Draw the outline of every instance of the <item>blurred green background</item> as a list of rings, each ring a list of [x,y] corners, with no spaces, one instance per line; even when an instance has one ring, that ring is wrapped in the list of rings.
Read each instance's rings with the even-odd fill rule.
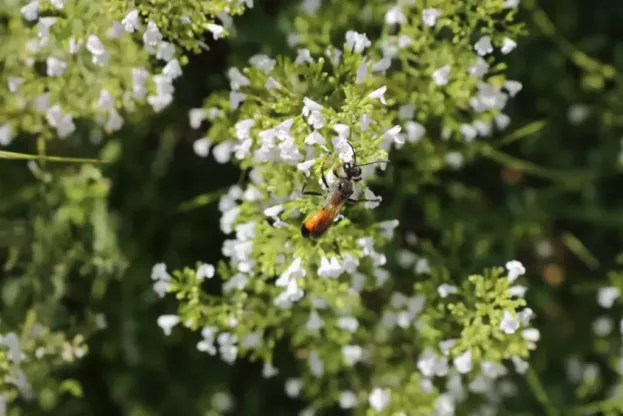
[[[215,202],[180,211],[180,205],[200,195],[218,192],[237,182],[241,173],[234,167],[195,156],[191,145],[200,135],[188,126],[188,109],[200,106],[209,92],[228,88],[225,71],[257,53],[292,54],[284,40],[298,2],[256,1],[256,7],[236,20],[237,37],[216,42],[206,38],[211,50],[194,57],[177,84],[175,102],[163,113],[127,124],[122,131],[104,144],[61,143],[49,153],[84,157],[111,156],[115,162],[101,169],[108,182],[92,179],[79,167],[52,163],[45,166],[71,183],[37,181],[23,161],[0,162],[0,263],[12,265],[1,279],[3,302],[0,319],[4,325],[19,324],[24,305],[33,301],[48,302],[60,325],[85,323],[96,312],[106,316],[107,327],[90,338],[87,357],[52,374],[58,379],[75,378],[83,385],[84,398],[61,396],[45,414],[36,403],[20,402],[26,415],[205,415],[215,393],[228,390],[235,400],[234,415],[295,415],[305,404],[286,397],[281,380],[261,378],[261,365],[238,361],[233,367],[196,350],[200,335],[178,330],[166,338],[156,323],[157,316],[174,311],[174,300],[159,301],[151,288],[150,267],[162,260],[172,269],[202,261],[215,263],[221,256],[220,213]],[[516,258],[524,262],[531,277],[527,300],[537,313],[542,338],[531,362],[554,408],[604,399],[619,381],[610,361],[621,345],[616,329],[611,337],[591,337],[586,332],[597,316],[607,315],[618,323],[621,308],[600,309],[595,300],[598,287],[606,284],[608,277],[619,283],[616,259],[623,250],[623,187],[622,174],[623,76],[623,7],[613,0],[520,2],[528,33],[508,59],[508,78],[523,82],[523,89],[506,109],[512,120],[510,131],[529,125],[533,131],[494,150],[485,150],[467,158],[464,169],[447,173],[415,188],[408,185],[419,171],[403,154],[390,156],[396,163],[372,188],[388,202],[379,208],[379,219],[400,218],[396,247],[405,247],[408,233],[414,232],[452,273],[469,273]],[[504,405],[509,414],[542,414],[537,381],[518,379],[519,394]],[[598,379],[575,384],[569,380],[565,364],[571,355],[601,367]],[[14,295],[12,287],[38,280],[27,299]],[[54,277],[61,273],[69,280],[53,302]],[[548,241],[552,255],[539,256],[535,247],[539,241]],[[15,151],[33,152],[35,143],[18,140]],[[284,345],[276,355],[282,363],[289,362],[291,353]],[[57,214],[67,197],[73,201],[65,219]],[[17,284],[11,276],[24,275]]]

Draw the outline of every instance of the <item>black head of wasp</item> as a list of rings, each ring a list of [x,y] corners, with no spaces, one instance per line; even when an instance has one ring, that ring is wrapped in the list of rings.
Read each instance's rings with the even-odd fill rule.
[[[362,166],[370,165],[378,163],[390,163],[387,161],[378,161],[361,164],[357,164],[356,153],[351,143],[347,142],[351,148],[353,153],[353,162],[349,162],[341,163],[333,169],[333,173],[337,179],[337,181],[330,193],[327,201],[324,206],[313,213],[304,221],[301,227],[301,233],[304,238],[320,238],[329,228],[346,203],[353,204],[361,202],[380,202],[380,199],[360,199],[356,200],[351,198],[354,192],[353,184],[362,180]],[[329,185],[326,179],[324,170],[326,158],[321,167],[321,179],[326,188],[330,189]],[[303,195],[310,195],[323,196],[323,193],[306,191],[303,186]],[[339,170],[341,166],[344,176],[340,175]]]

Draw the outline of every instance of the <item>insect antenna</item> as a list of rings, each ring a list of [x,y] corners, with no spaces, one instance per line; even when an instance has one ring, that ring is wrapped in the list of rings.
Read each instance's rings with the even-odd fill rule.
[[[369,165],[382,163],[386,163],[387,164],[391,162],[389,161],[373,161],[375,162],[371,162],[358,165],[356,166],[364,166]]]
[[[353,166],[357,166],[356,157],[356,153],[354,148],[351,143],[347,141],[348,145],[351,147],[353,154]]]

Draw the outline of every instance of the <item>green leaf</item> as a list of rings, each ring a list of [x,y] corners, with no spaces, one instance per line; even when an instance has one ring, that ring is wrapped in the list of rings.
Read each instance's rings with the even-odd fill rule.
[[[66,379],[60,384],[59,391],[63,393],[68,393],[77,398],[83,398],[83,391],[80,382],[74,379]]]

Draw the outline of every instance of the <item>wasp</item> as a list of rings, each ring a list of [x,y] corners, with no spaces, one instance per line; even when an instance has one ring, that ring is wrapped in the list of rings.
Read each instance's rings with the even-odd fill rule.
[[[334,186],[324,206],[313,213],[304,221],[301,227],[301,233],[304,238],[320,238],[330,227],[346,203],[355,204],[361,202],[380,202],[380,199],[360,199],[356,200],[351,198],[354,192],[353,184],[362,180],[362,172],[361,167],[378,163],[388,163],[388,161],[378,161],[358,165],[357,163],[355,150],[350,142],[348,143],[353,153],[353,159],[352,163],[349,162],[341,163],[333,169],[333,173],[337,179],[337,183]],[[326,158],[321,167],[321,179],[326,188],[330,188],[326,179],[324,170]],[[326,196],[319,192],[304,191],[305,186],[303,186],[303,195]],[[344,177],[339,174],[339,167],[342,167]]]

